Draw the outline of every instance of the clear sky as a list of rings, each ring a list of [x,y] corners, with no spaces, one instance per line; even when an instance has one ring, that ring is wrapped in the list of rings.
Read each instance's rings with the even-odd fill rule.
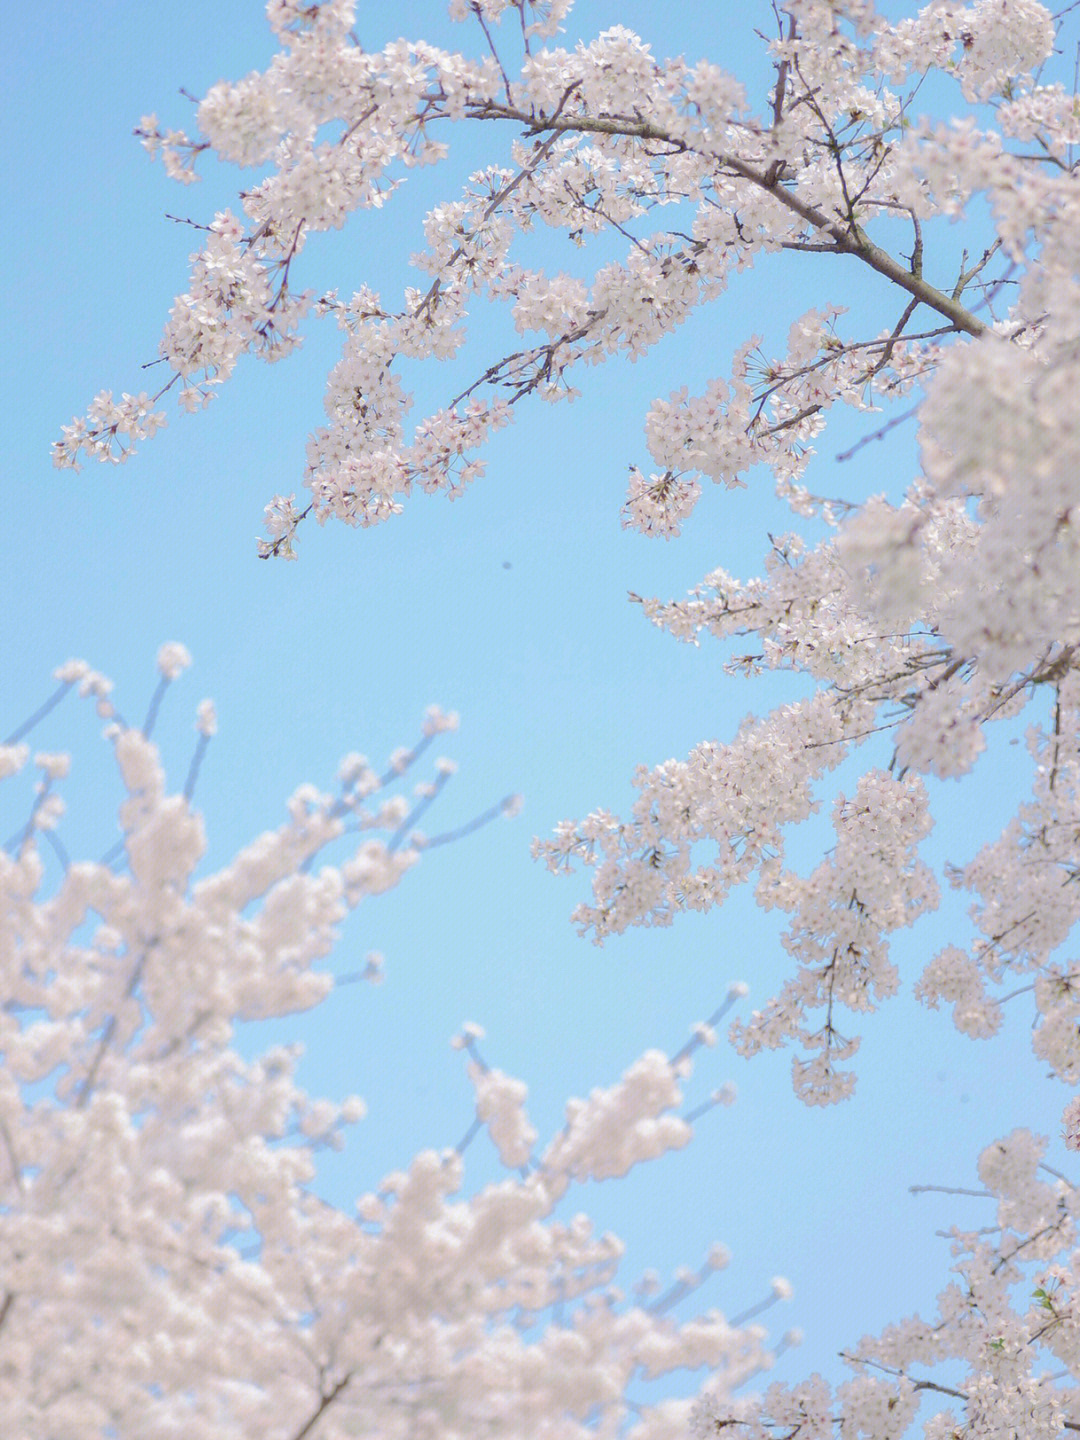
[[[99,389],[153,389],[150,361],[197,236],[165,213],[204,220],[233,201],[239,177],[209,168],[204,183],[183,191],[150,162],[130,130],[148,110],[178,127],[192,124],[190,93],[265,65],[274,48],[259,0],[189,0],[178,6],[51,1],[9,9],[2,62],[9,125],[2,166],[7,283],[3,386],[10,403],[3,466],[0,733],[7,733],[52,691],[51,670],[74,654],[116,679],[119,709],[141,720],[162,641],[184,641],[196,664],[171,691],[159,732],[173,785],[184,783],[197,701],[212,695],[221,721],[198,784],[214,868],[257,832],[281,822],[287,797],[305,779],[331,789],[339,757],[357,749],[379,761],[414,738],[427,703],[459,710],[462,729],[439,747],[460,766],[428,828],[453,827],[512,790],[524,793],[523,813],[430,855],[394,894],[364,903],[331,963],[348,973],[370,948],[386,954],[385,984],[344,987],[321,1009],[252,1039],[303,1038],[310,1050],[301,1075],[313,1093],[363,1093],[371,1113],[319,1181],[343,1206],[421,1148],[454,1145],[471,1121],[471,1090],[449,1040],[465,1018],[485,1026],[487,1061],[526,1080],[543,1138],[560,1125],[565,1098],[611,1082],[648,1046],[674,1051],[740,979],[761,1006],[787,975],[776,923],[740,895],[721,911],[591,947],[567,920],[586,882],[554,878],[529,858],[530,839],[594,808],[629,809],[633,767],[682,756],[702,738],[729,739],[742,716],[799,694],[788,679],[751,684],[724,676],[716,648],[682,646],[649,626],[626,593],[679,597],[717,564],[747,576],[761,567],[771,531],[792,527],[761,472],[744,491],[708,490],[680,540],[647,540],[619,526],[629,463],[649,464],[641,425],[652,397],[726,373],[732,351],[753,331],[778,350],[794,317],[812,305],[845,303],[875,331],[895,317],[866,276],[811,257],[785,256],[735,279],[729,295],[640,362],[588,371],[572,407],[527,406],[487,452],[488,472],[459,502],[418,495],[395,521],[368,531],[302,526],[297,564],[258,562],[254,545],[270,495],[300,491],[306,432],[320,422],[323,382],[340,340],[330,321],[310,327],[304,352],[273,368],[245,362],[206,413],[190,419],[169,405],[169,426],[125,467],[54,472],[48,445]],[[1008,1005],[1005,1036],[974,1044],[904,995],[864,1023],[855,1099],[823,1112],[806,1110],[791,1094],[788,1052],[744,1062],[724,1043],[701,1060],[687,1102],[732,1078],[740,1099],[702,1121],[690,1149],[580,1196],[581,1206],[627,1240],[626,1289],[646,1267],[697,1266],[713,1239],[729,1245],[734,1262],[697,1300],[733,1315],[760,1300],[777,1273],[792,1279],[796,1298],[768,1320],[804,1328],[807,1342],[777,1372],[841,1377],[837,1351],[917,1308],[930,1313],[950,1262],[939,1228],[985,1223],[978,1201],[908,1194],[910,1184],[971,1185],[981,1146],[1021,1124],[1055,1135],[1064,1095],[1031,1059],[1028,999]],[[444,169],[413,176],[389,208],[308,245],[295,283],[401,292],[423,214],[486,153],[483,135]],[[573,38],[625,23],[664,52],[725,63],[760,97],[771,77],[753,26],[771,27],[768,4],[664,5],[590,0],[575,11]],[[115,839],[118,787],[98,720],[72,696],[32,740],[76,755],[63,834],[73,855],[96,858]],[[960,861],[1000,828],[1025,779],[1025,754],[1003,727],[970,783],[934,786],[939,825],[930,853]],[[910,426],[843,466],[833,458],[861,432],[845,420],[823,436],[811,484],[823,493],[900,492],[916,471]],[[359,34],[369,49],[397,36],[473,45],[436,0],[360,8]],[[947,905],[895,944],[906,990],[941,943],[969,935],[962,902]],[[477,323],[469,355],[495,359],[502,318]],[[416,413],[453,393],[443,375],[425,372]],[[486,1140],[469,1150],[469,1184],[495,1173]],[[4,839],[25,815],[23,793],[0,799]],[[799,853],[808,863],[830,834],[823,819]],[[585,263],[561,243],[549,251],[549,268]]]

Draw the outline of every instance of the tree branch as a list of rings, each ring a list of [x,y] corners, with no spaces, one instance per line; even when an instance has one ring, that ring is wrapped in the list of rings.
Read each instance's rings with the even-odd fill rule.
[[[831,240],[832,252],[852,255],[923,303],[949,319],[957,329],[977,339],[989,329],[955,298],[945,294],[876,245],[855,221],[846,227],[783,186],[779,177],[773,178],[772,167],[764,171],[737,157],[720,151],[705,150],[674,137],[647,120],[604,116],[553,116],[533,115],[516,107],[486,102],[467,106],[467,115],[474,119],[506,119],[523,125],[529,133],[589,133],[650,140],[671,145],[676,152],[691,152],[710,159],[773,196],[775,200]]]

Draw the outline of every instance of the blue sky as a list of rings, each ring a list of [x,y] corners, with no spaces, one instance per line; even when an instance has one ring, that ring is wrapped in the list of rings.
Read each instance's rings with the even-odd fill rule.
[[[429,856],[395,893],[366,903],[347,928],[333,968],[350,972],[369,948],[386,954],[385,984],[345,987],[322,1008],[251,1039],[303,1038],[310,1048],[302,1075],[313,1093],[362,1092],[371,1114],[319,1181],[343,1205],[423,1147],[453,1145],[469,1125],[471,1092],[449,1039],[465,1018],[486,1026],[485,1058],[530,1083],[533,1117],[545,1137],[558,1127],[565,1098],[611,1082],[647,1046],[674,1051],[738,979],[750,984],[749,1006],[763,1004],[786,975],[776,923],[740,895],[721,911],[591,947],[567,920],[586,883],[554,878],[528,857],[531,837],[597,807],[628,809],[634,765],[664,761],[795,694],[789,679],[750,684],[723,676],[716,649],[683,647],[649,626],[626,592],[679,597],[715,565],[756,574],[773,531],[792,527],[760,472],[745,491],[708,490],[679,541],[647,540],[619,526],[628,464],[647,464],[642,425],[651,398],[726,373],[732,351],[754,330],[779,348],[792,318],[814,304],[847,303],[876,329],[895,317],[873,278],[811,257],[780,257],[735,280],[728,296],[639,363],[587,372],[573,406],[528,408],[488,449],[488,473],[459,501],[417,496],[398,519],[369,531],[303,526],[297,564],[257,562],[254,542],[270,495],[300,490],[306,432],[320,421],[323,380],[339,344],[332,324],[312,325],[303,353],[272,369],[250,362],[195,419],[169,408],[169,426],[125,467],[53,471],[48,445],[99,389],[139,390],[196,237],[164,213],[204,220],[234,200],[237,176],[209,169],[204,184],[183,191],[150,162],[130,130],[148,110],[179,127],[191,124],[190,93],[265,64],[274,47],[258,0],[191,0],[182,7],[47,2],[9,15],[3,63],[10,132],[0,160],[7,222],[9,333],[2,360],[10,414],[4,468],[1,731],[7,733],[52,690],[52,668],[74,654],[116,679],[119,708],[140,719],[154,684],[154,655],[163,640],[183,640],[196,663],[171,691],[158,732],[174,786],[184,783],[197,701],[212,695],[221,719],[196,794],[209,830],[211,867],[283,817],[286,798],[305,779],[331,788],[339,757],[359,749],[378,762],[414,737],[427,703],[459,710],[462,730],[438,747],[460,765],[429,828],[458,825],[511,790],[525,794],[523,813]],[[796,1298],[769,1319],[804,1328],[807,1342],[777,1373],[841,1375],[836,1351],[917,1308],[929,1312],[948,1270],[944,1225],[984,1223],[976,1201],[907,1194],[911,1184],[971,1185],[978,1149],[1019,1124],[1054,1135],[1064,1097],[1031,1059],[1027,1001],[1008,1006],[1006,1034],[988,1045],[969,1042],[905,995],[865,1022],[855,1099],[824,1112],[807,1111],[791,1093],[787,1052],[745,1063],[724,1044],[705,1055],[687,1095],[691,1103],[727,1078],[739,1086],[737,1105],[708,1115],[689,1150],[581,1196],[582,1207],[627,1240],[626,1288],[643,1269],[697,1265],[713,1239],[729,1245],[734,1262],[699,1298],[732,1314],[760,1300],[776,1273],[792,1278]],[[401,291],[427,206],[450,196],[491,139],[478,136],[445,169],[414,176],[388,209],[309,245],[296,283]],[[574,12],[574,36],[625,23],[663,52],[720,60],[761,96],[770,72],[752,25],[771,26],[768,5],[680,6],[595,0]],[[118,790],[97,719],[72,697],[32,737],[40,748],[73,751],[65,840],[72,854],[96,856],[114,839]],[[931,853],[960,861],[999,829],[1025,780],[1024,753],[1004,726],[969,784],[934,786],[939,824]],[[916,471],[910,426],[843,467],[833,457],[861,432],[843,419],[823,436],[812,484],[824,493],[900,492]],[[360,9],[360,35],[370,49],[398,35],[472,45],[435,0]],[[906,991],[939,945],[968,934],[962,906],[949,897],[941,912],[896,943]],[[495,1173],[484,1142],[469,1151],[469,1184]],[[475,325],[474,357],[504,331],[502,317]],[[418,376],[431,407],[451,392],[443,375]],[[5,837],[22,816],[19,797],[0,800]],[[556,245],[549,268],[583,263]],[[939,239],[952,255],[964,237],[946,230]],[[823,821],[801,853],[828,841]]]

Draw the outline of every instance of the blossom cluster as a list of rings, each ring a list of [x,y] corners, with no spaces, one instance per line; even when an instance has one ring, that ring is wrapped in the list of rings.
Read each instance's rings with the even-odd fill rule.
[[[951,1233],[954,1278],[938,1296],[938,1315],[930,1321],[916,1316],[887,1328],[880,1337],[865,1337],[844,1358],[854,1378],[831,1388],[819,1375],[794,1385],[771,1384],[761,1395],[731,1401],[719,1393],[702,1392],[689,1427],[697,1440],[734,1436],[739,1440],[775,1440],[795,1434],[808,1440],[833,1440],[837,1434],[899,1440],[911,1433],[918,1417],[925,1440],[1018,1436],[1028,1440],[1057,1440],[1080,1423],[1080,1398],[1074,1382],[1080,1357],[1080,1318],[1076,1266],[1080,1189],[1042,1161],[1047,1139],[1021,1129],[983,1149],[977,1166],[987,1199],[996,1201],[995,1223]],[[947,1406],[924,1419],[919,1406],[928,1393]]]
[[[693,1044],[675,1060],[651,1050],[614,1087],[568,1103],[566,1127],[534,1158],[536,1134],[524,1114],[525,1084],[487,1066],[477,1052],[478,1026],[462,1032],[476,1094],[476,1129],[487,1126],[507,1174],[467,1193],[463,1149],[425,1150],[341,1210],[318,1197],[317,1152],[341,1146],[366,1107],[356,1094],[334,1101],[309,1095],[298,1082],[299,1046],[280,1046],[246,1059],[237,1032],[244,1021],[292,1014],[330,1001],[336,977],[315,964],[331,953],[347,911],[402,880],[423,848],[400,843],[408,817],[385,793],[458,718],[433,706],[417,745],[397,751],[381,776],[360,753],[342,761],[336,798],[305,785],[290,800],[288,822],[250,842],[224,868],[196,877],[207,841],[189,793],[170,795],[151,731],[163,693],[191,662],[184,646],[161,647],[159,688],[141,730],[122,721],[105,678],[76,660],[58,669],[55,703],[77,688],[101,710],[123,787],[120,845],[100,862],[71,861],[55,835],[66,756],[41,751],[32,814],[0,856],[0,1256],[0,1412],[10,1435],[249,1437],[353,1436],[468,1438],[520,1433],[584,1440],[597,1425],[652,1440],[686,1421],[693,1399],[640,1402],[641,1381],[705,1366],[728,1394],[771,1365],[764,1326],[730,1319],[714,1308],[677,1321],[666,1297],[626,1299],[616,1285],[623,1244],[562,1204],[573,1182],[613,1175],[690,1139],[690,1124],[676,1114]],[[30,761],[25,736],[50,704],[0,746],[5,799]],[[341,864],[313,864],[328,843],[358,833],[359,849]],[[719,1267],[719,1249],[674,1292],[685,1299]],[[200,706],[198,746],[208,743],[213,715]],[[63,866],[53,884],[50,850]]]
[[[834,331],[842,306],[813,311],[793,326],[788,355],[754,364],[755,339],[734,359],[730,386],[717,379],[672,432],[656,407],[649,421],[649,449],[662,468],[648,481],[634,470],[627,520],[651,533],[674,534],[697,498],[697,474],[731,485],[749,467],[768,463],[796,510],[807,503],[798,481],[828,409],[838,401],[863,409],[904,391],[937,364],[909,323],[918,305],[936,326],[926,336],[981,336],[991,328],[965,305],[965,291],[984,286],[984,260],[950,283],[930,284],[916,233],[916,257],[905,269],[871,239],[873,223],[907,213],[916,227],[938,214],[957,214],[979,190],[988,194],[1008,253],[1020,258],[1033,220],[1067,227],[1072,173],[1007,147],[1076,123],[1062,92],[1029,80],[1054,45],[1054,23],[1041,3],[932,6],[897,26],[864,3],[850,7],[856,41],[836,26],[836,7],[813,0],[789,6],[790,30],[771,43],[780,78],[768,113],[754,113],[740,84],[715,64],[656,59],[649,46],[621,25],[572,50],[534,43],[556,33],[571,4],[456,6],[456,18],[479,20],[489,53],[476,60],[420,42],[395,42],[371,54],[355,43],[353,3],[331,3],[268,7],[281,49],[264,72],[215,85],[198,106],[198,139],[144,116],[136,133],[179,179],[190,181],[204,152],[233,165],[270,167],[241,197],[243,216],[217,215],[166,330],[161,349],[189,409],[204,405],[244,352],[275,360],[291,350],[307,311],[336,314],[347,336],[324,403],[331,424],[311,434],[305,479],[316,516],[364,525],[388,518],[415,487],[455,494],[483,469],[474,452],[526,394],[554,400],[577,393],[569,372],[613,355],[642,355],[764,252],[815,250],[856,256],[911,298],[899,321],[868,341],[847,340]],[[503,157],[472,175],[462,196],[432,206],[414,265],[431,279],[389,308],[362,286],[351,298],[289,290],[290,267],[312,236],[387,203],[406,169],[443,160],[447,127],[508,122],[522,132]],[[520,334],[541,333],[544,341],[487,365],[448,405],[418,422],[411,441],[401,423],[410,400],[393,368],[396,358],[450,360],[465,342],[468,311],[482,301],[508,303]],[[581,245],[614,228],[631,240],[624,259],[598,266],[591,283],[515,260],[513,242],[539,222]],[[1005,95],[1000,131],[980,128],[974,111],[950,127],[911,125],[911,95],[928,66],[954,73],[969,104]],[[76,464],[81,454],[113,459],[153,430],[118,426],[101,398],[54,448],[58,465]],[[669,230],[649,230],[650,218],[662,205],[687,214]],[[488,27],[519,11],[519,51],[500,26],[498,47]]]
[[[161,340],[171,377],[156,397],[101,394],[53,447],[56,464],[124,459],[164,421],[156,402],[174,383],[186,408],[202,408],[247,353],[272,361],[294,350],[308,317],[333,317],[343,336],[297,492],[270,500],[260,555],[287,557],[307,516],[365,527],[394,516],[417,490],[457,496],[484,471],[483,446],[532,397],[555,404],[580,394],[588,366],[643,356],[764,256],[861,268],[881,299],[881,318],[863,329],[827,297],[791,321],[785,344],[749,336],[721,374],[658,398],[647,408],[644,456],[630,457],[625,523],[653,536],[676,537],[700,501],[704,482],[743,487],[764,468],[806,534],[773,535],[762,576],[746,580],[717,567],[682,601],[634,597],[648,619],[684,642],[715,641],[729,675],[798,675],[798,697],[677,759],[639,769],[627,817],[600,808],[535,846],[552,870],[588,869],[593,893],[574,918],[596,940],[721,905],[739,884],[790,918],[782,940],[795,972],[772,1000],[729,1032],[744,1054],[791,1044],[795,1092],[812,1105],[849,1096],[857,1046],[839,1012],[866,1013],[900,987],[888,939],[935,908],[940,886],[925,857],[935,782],[962,780],[984,762],[992,723],[1027,716],[1031,791],[998,835],[941,873],[972,897],[972,937],[929,956],[915,993],[973,1038],[994,1035],[1014,976],[1034,998],[1033,1051],[1067,1085],[1080,1084],[1078,963],[1066,951],[1080,916],[1080,427],[1080,209],[1078,97],[1043,76],[1067,21],[1036,0],[934,0],[896,22],[869,0],[784,0],[769,48],[776,83],[757,106],[718,64],[663,58],[621,24],[572,47],[554,43],[572,1],[452,0],[481,58],[404,40],[367,53],[353,36],[354,0],[269,0],[268,17],[281,48],[264,72],[215,86],[199,105],[195,138],[146,116],[137,131],[148,151],[187,184],[204,152],[265,173],[211,223]],[[998,1204],[996,1225],[954,1235],[955,1273],[932,1324],[912,1320],[857,1348],[854,1378],[833,1390],[818,1378],[739,1399],[731,1390],[765,1363],[760,1336],[714,1319],[673,1339],[654,1310],[620,1310],[606,1292],[619,1247],[549,1213],[569,1181],[611,1177],[690,1138],[677,1106],[683,1067],[651,1050],[615,1086],[570,1105],[565,1131],[540,1151],[520,1082],[482,1062],[467,1034],[477,1118],[516,1177],[460,1206],[460,1155],[427,1155],[363,1202],[364,1233],[308,1203],[298,1151],[241,1148],[207,1195],[160,1183],[182,1213],[154,1243],[203,1245],[204,1292],[244,1275],[243,1324],[255,1386],[265,1377],[322,1409],[358,1403],[378,1434],[581,1434],[618,1399],[634,1365],[656,1374],[659,1356],[703,1356],[722,1376],[695,1404],[638,1413],[628,1433],[649,1440],[688,1420],[697,1436],[900,1437],[929,1391],[949,1403],[925,1423],[927,1440],[1048,1440],[1080,1425],[1076,1394],[1043,1361],[1076,1373],[1075,1187],[1040,1168],[1043,1142],[1021,1131],[983,1151],[979,1176]],[[22,847],[4,866],[27,966],[11,979],[37,1018],[11,1042],[29,1084],[49,1078],[69,1052],[70,1127],[99,1125],[92,1175],[155,1136],[154,1098],[102,1107],[116,1057],[155,1044],[169,1063],[228,1042],[229,1016],[322,998],[308,960],[326,952],[338,917],[361,896],[393,885],[419,849],[366,840],[352,861],[313,880],[307,863],[371,791],[367,762],[351,764],[342,797],[297,796],[291,825],[185,895],[203,839],[183,797],[166,797],[150,745],[118,722],[106,681],[74,674],[115,728],[117,759],[133,790],[124,810],[130,877],[74,868],[54,900],[39,906],[37,843],[59,824],[61,762],[49,754]],[[387,206],[408,169],[443,162],[452,126],[501,137],[461,189],[430,207],[401,297],[289,288],[295,260],[314,263],[317,234]],[[820,497],[807,484],[815,449],[838,403],[865,420],[861,446],[914,417],[919,468],[903,496]],[[833,804],[834,848],[809,874],[791,864],[792,836],[822,808],[829,776],[857,754],[862,773]],[[202,1117],[179,1150],[207,1159],[210,1101],[248,1083],[218,1049],[170,1121]],[[471,364],[469,318],[485,305],[505,306],[521,347]],[[575,1284],[597,1300],[529,1345],[506,1320],[536,1315]],[[405,361],[449,375],[445,403],[411,423]],[[73,948],[69,995],[45,963],[55,934],[70,937],[95,909],[104,936]],[[164,955],[188,987],[175,1017],[150,1024],[146,1006],[167,984]],[[223,1235],[242,1223],[258,1238],[261,1271],[243,1271]],[[954,84],[948,116],[920,113],[927,74]],[[184,1330],[184,1313],[162,1329],[214,1377],[220,1365]],[[269,1423],[257,1392],[240,1388],[229,1402],[259,1434]],[[40,1195],[58,1172],[47,1155],[11,1171]],[[573,265],[535,264],[538,233],[574,246]],[[369,813],[403,838],[409,806],[390,800]],[[944,221],[972,226],[977,243],[953,260]],[[115,1287],[156,1293],[154,1275],[119,1266]],[[278,1056],[253,1087],[269,1097],[290,1062]],[[348,1117],[318,1113],[300,1131],[327,1135]],[[1077,1101],[1063,1115],[1066,1145],[1080,1150]],[[18,743],[0,751],[0,775],[26,762]],[[327,1309],[311,1312],[312,1285],[329,1274]],[[239,1220],[227,1195],[265,1194]],[[275,1115],[304,1107],[284,1080]],[[963,1369],[962,1381],[927,1379],[938,1362]]]

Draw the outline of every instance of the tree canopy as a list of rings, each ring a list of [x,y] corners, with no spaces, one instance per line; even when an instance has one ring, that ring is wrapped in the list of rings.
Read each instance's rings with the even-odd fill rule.
[[[269,498],[259,556],[319,564],[317,522],[369,529],[436,491],[454,498],[485,479],[484,448],[529,406],[573,400],[590,368],[640,358],[733,288],[834,265],[831,295],[791,318],[786,350],[751,335],[704,385],[653,399],[621,512],[625,527],[671,541],[689,525],[706,479],[731,489],[772,482],[791,529],[760,538],[766,569],[753,579],[716,567],[682,600],[631,596],[643,616],[735,676],[789,678],[787,698],[722,740],[637,772],[629,810],[598,809],[533,844],[550,869],[590,875],[574,920],[595,941],[722,906],[741,885],[783,916],[790,975],[774,996],[727,1032],[741,1055],[790,1047],[795,1094],[814,1107],[853,1095],[859,1020],[900,990],[892,937],[939,907],[944,885],[969,895],[973,928],[925,957],[914,994],[971,1038],[994,1037],[1007,1001],[1028,996],[1033,1054],[1068,1088],[1080,1080],[1080,997],[1069,945],[1080,915],[1079,198],[1080,107],[1066,62],[1070,17],[1030,0],[937,3],[897,19],[866,1],[794,0],[765,11],[770,90],[756,95],[713,60],[662,59],[623,25],[563,47],[571,0],[456,3],[461,52],[410,39],[367,51],[351,0],[272,0],[266,9],[279,49],[265,70],[209,89],[188,132],[145,115],[135,133],[175,179],[189,184],[207,161],[259,171],[232,208],[201,220],[188,286],[169,314],[159,354],[167,376],[152,395],[102,392],[53,446],[56,465],[126,460],[165,423],[164,395],[202,411],[246,357],[285,359],[319,316],[343,335],[295,492]],[[0,1324],[19,1351],[3,1382],[29,1430],[304,1436],[466,1434],[795,1437],[1055,1437],[1080,1428],[1073,1249],[1080,1191],[1043,1161],[1051,1125],[1080,1150],[1080,1099],[983,1148],[977,1167],[996,1223],[953,1235],[953,1270],[934,1318],[905,1320],[849,1351],[852,1378],[740,1390],[769,1364],[764,1330],[716,1312],[676,1325],[665,1313],[724,1258],[717,1251],[672,1294],[628,1303],[612,1288],[618,1242],[551,1215],[571,1182],[615,1176],[690,1139],[680,1086],[695,1050],[714,1041],[724,1006],[671,1058],[650,1049],[612,1089],[569,1104],[565,1129],[539,1151],[521,1085],[486,1064],[475,1031],[462,1031],[477,1108],[509,1176],[460,1202],[461,1152],[426,1152],[344,1216],[309,1195],[310,1152],[359,1111],[306,1100],[277,1052],[251,1068],[230,1047],[237,1019],[318,1003],[330,989],[313,971],[347,906],[394,883],[425,845],[407,841],[408,804],[369,815],[366,798],[383,784],[365,762],[344,767],[340,795],[301,794],[287,826],[213,877],[192,880],[203,842],[188,794],[168,797],[148,734],[117,721],[93,672],[61,671],[103,703],[126,789],[122,858],[65,868],[56,893],[42,894],[41,845],[58,818],[49,797],[64,765],[46,754],[39,800],[4,860],[8,1191],[2,1223],[14,1263]],[[459,133],[484,156],[463,186],[432,207],[398,294],[296,287],[296,268],[357,211],[393,209],[406,171],[445,162]],[[927,858],[944,779],[969,783],[996,725],[1024,719],[1032,785],[1001,832],[943,864]],[[848,494],[817,493],[816,448],[841,409],[857,424]],[[866,483],[871,446],[904,425],[914,438],[913,480],[893,495]],[[706,1365],[711,1373],[695,1399],[629,1401],[631,1378]],[[314,855],[356,815],[392,839],[313,876]],[[807,868],[801,838],[825,805],[834,834]],[[843,305],[854,274],[871,287],[873,322]],[[494,306],[519,338],[490,354],[486,321]],[[64,1332],[76,1348],[42,1360],[43,1336]],[[413,391],[446,398],[411,423]],[[11,771],[29,758],[18,733],[2,753]],[[45,1246],[46,1216],[67,1248]],[[106,1361],[126,1334],[124,1366]]]

